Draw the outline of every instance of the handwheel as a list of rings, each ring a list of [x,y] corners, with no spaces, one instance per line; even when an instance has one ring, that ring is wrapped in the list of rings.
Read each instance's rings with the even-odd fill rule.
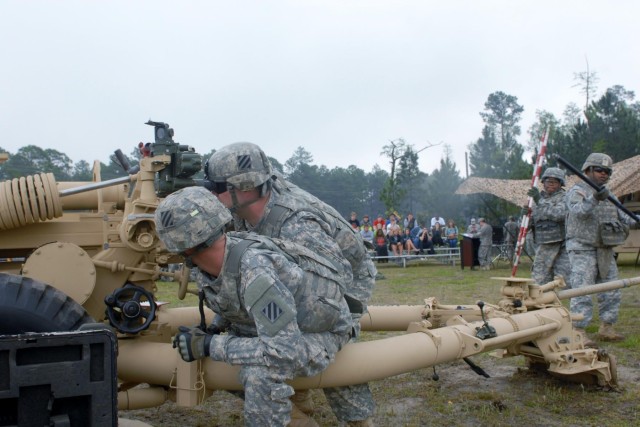
[[[134,334],[147,329],[155,317],[157,307],[152,294],[144,288],[128,283],[121,288],[117,290],[112,294],[105,297],[105,303],[107,306],[107,314],[111,325],[115,327],[118,331],[125,333]]]

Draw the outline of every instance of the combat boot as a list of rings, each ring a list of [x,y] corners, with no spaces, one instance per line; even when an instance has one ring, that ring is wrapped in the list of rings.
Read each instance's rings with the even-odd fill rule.
[[[352,427],[375,427],[375,425],[372,418],[371,417],[364,420],[353,421],[349,421],[347,422],[347,426]]]
[[[582,335],[583,343],[584,348],[598,348],[598,344],[594,341],[590,339],[585,330],[581,328],[574,328],[574,332],[579,333]]]
[[[598,333],[597,338],[604,341],[615,342],[624,340],[625,338],[624,336],[616,332],[613,327],[613,324],[609,323],[601,323]]]
[[[289,398],[294,405],[304,413],[308,415],[312,414],[315,408],[314,403],[312,397],[312,390],[296,390],[295,394]]]
[[[292,404],[291,416],[291,420],[288,426],[291,427],[319,427],[316,421],[303,412],[294,404]]]

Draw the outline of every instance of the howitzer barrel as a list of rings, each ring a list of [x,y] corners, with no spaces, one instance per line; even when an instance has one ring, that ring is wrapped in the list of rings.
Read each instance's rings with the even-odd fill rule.
[[[600,293],[633,286],[640,284],[640,277],[635,277],[637,278],[622,279],[588,286],[579,288],[565,290],[557,292],[558,299],[570,299],[570,298]]]
[[[477,328],[484,326],[482,322],[462,322],[456,325],[397,336],[386,339],[349,344],[337,354],[335,362],[320,374],[313,377],[296,378],[290,382],[297,389],[333,387],[365,383],[455,360],[491,350],[530,341],[562,329],[571,332],[570,315],[564,307],[556,307],[514,315],[507,318],[495,318],[488,321],[496,331],[498,337],[482,340],[476,337]],[[169,343],[137,343],[133,340],[121,340],[119,344],[118,375],[123,381],[168,385],[174,380],[176,366],[183,363]],[[241,388],[238,378],[238,367],[207,359],[203,361],[203,376],[207,389],[237,390]]]

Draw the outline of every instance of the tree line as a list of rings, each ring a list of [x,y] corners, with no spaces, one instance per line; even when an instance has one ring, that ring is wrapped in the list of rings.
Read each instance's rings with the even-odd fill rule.
[[[528,131],[528,144],[519,143],[521,134],[520,121],[524,107],[518,103],[517,97],[498,91],[489,95],[480,114],[484,123],[480,138],[468,145],[470,176],[507,179],[530,179],[541,135],[548,127],[550,131],[547,154],[558,154],[579,167],[589,153],[596,151],[608,153],[616,162],[640,154],[640,102],[636,101],[634,93],[620,86],[609,87],[599,97],[595,96],[596,73],[582,73],[577,75],[586,98],[584,109],[570,102],[560,118],[545,110],[536,110],[536,121]],[[423,223],[435,215],[454,219],[457,224],[464,225],[470,217],[484,216],[495,225],[501,225],[509,214],[518,214],[519,208],[490,195],[460,196],[453,194],[463,179],[457,165],[451,159],[451,147],[446,145],[439,166],[431,172],[421,171],[418,166],[419,153],[411,143],[399,138],[381,147],[381,154],[388,162],[384,165],[375,165],[369,173],[356,166],[330,168],[314,164],[312,155],[303,147],[298,147],[289,159],[283,163],[270,157],[273,167],[287,179],[332,205],[346,217],[354,210],[360,218],[365,214],[375,217],[396,212],[403,216],[411,212]],[[92,177],[92,165],[83,160],[74,164],[67,155],[54,149],[44,149],[30,144],[9,155],[9,160],[0,165],[0,181],[47,171],[53,173],[57,181],[90,181]],[[112,155],[107,163],[101,163],[101,176],[103,180],[124,176],[125,172]],[[135,150],[127,157],[133,166],[139,159],[139,153]],[[205,161],[216,150],[202,154]],[[531,158],[525,158],[525,152],[531,152]]]

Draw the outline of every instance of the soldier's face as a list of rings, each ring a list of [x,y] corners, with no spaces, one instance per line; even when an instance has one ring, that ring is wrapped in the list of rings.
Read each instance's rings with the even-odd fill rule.
[[[609,179],[611,174],[611,170],[607,168],[595,167],[590,167],[587,176],[597,185],[601,186],[607,183]]]
[[[561,184],[560,181],[554,178],[546,178],[543,183],[544,191],[548,194],[552,194],[556,192],[561,188]]]

